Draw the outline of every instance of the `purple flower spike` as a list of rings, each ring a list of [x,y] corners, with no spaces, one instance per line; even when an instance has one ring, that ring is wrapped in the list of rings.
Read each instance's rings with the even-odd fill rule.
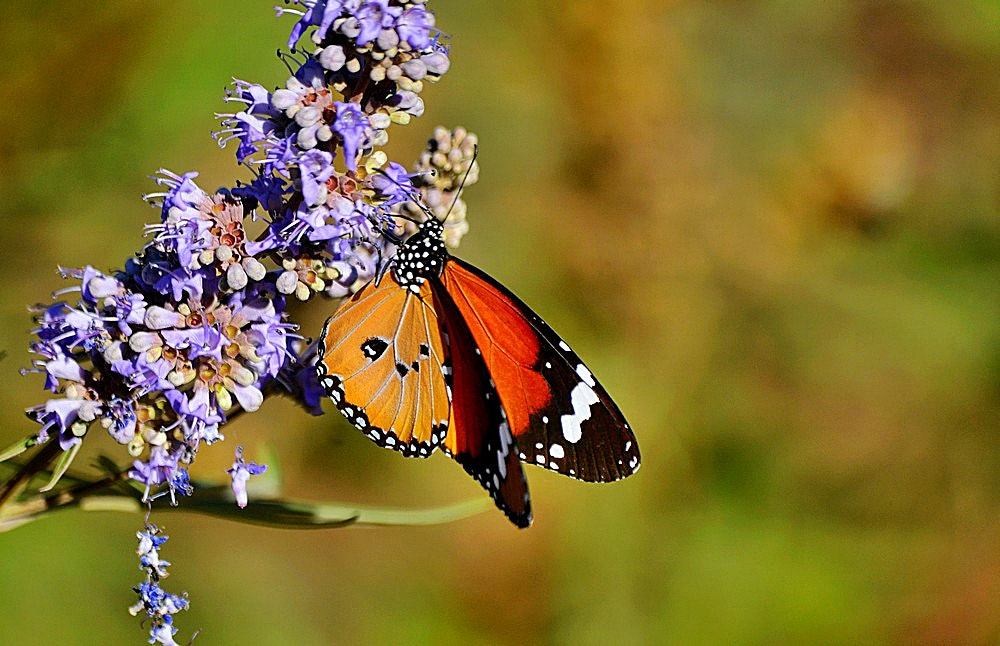
[[[281,56],[289,71],[283,83],[234,80],[224,99],[235,107],[217,116],[223,125],[213,136],[220,147],[233,142],[247,181],[209,192],[197,185],[198,173],[158,171],[156,191],[144,197],[157,211],[142,247],[116,270],[105,273],[91,266],[59,272],[74,283],[54,296],[65,300],[34,309],[33,363],[21,372],[41,375],[49,394],[26,412],[38,428],[25,445],[48,443],[51,451],[68,451],[58,469],[64,469],[95,429],[108,434],[130,465],[126,475],[144,487],[144,504],[169,496],[171,505],[193,490],[188,472],[199,453],[224,440],[224,427],[240,413],[253,413],[283,388],[312,414],[322,414],[323,389],[314,368],[318,345],[299,333],[289,304],[348,297],[379,272],[424,214],[413,210],[427,205],[442,222],[453,204],[444,233],[448,245],[465,233],[465,204],[455,196],[459,181],[475,182],[474,139],[457,130],[433,140],[412,174],[386,154],[389,127],[402,127],[424,112],[422,89],[448,71],[448,49],[424,0],[285,0],[278,13],[296,15],[288,43],[295,53]],[[134,588],[139,600],[130,610],[144,620],[150,643],[175,644],[174,613],[187,608],[188,601],[159,587],[170,565],[157,554],[166,539],[154,525],[139,533],[139,559],[147,580]],[[245,460],[240,446],[229,471],[237,505],[246,507],[248,481],[268,468]]]
[[[171,563],[160,558],[158,550],[168,540],[167,536],[160,535],[161,529],[154,525],[148,525],[145,531],[138,532],[139,545],[136,552],[140,561],[140,568],[146,572],[146,580],[131,589],[139,596],[137,602],[128,609],[133,616],[144,615],[151,625],[149,643],[154,644],[158,643],[167,646],[178,646],[173,637],[178,631],[173,625],[173,615],[188,609],[190,604],[185,595],[176,595],[166,592],[160,585],[160,581],[168,576],[167,569]]]

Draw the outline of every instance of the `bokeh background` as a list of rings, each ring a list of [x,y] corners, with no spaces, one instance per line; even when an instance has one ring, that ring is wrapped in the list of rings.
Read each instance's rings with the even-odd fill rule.
[[[472,228],[459,253],[507,283],[571,342],[615,396],[639,436],[645,464],[634,479],[597,487],[530,469],[536,525],[518,532],[497,511],[440,527],[295,531],[259,528],[182,514],[158,515],[171,538],[162,555],[175,563],[167,589],[189,591],[193,609],[176,617],[183,640],[200,627],[199,644],[456,643],[716,643],[821,642],[996,643],[1000,638],[1000,56],[1000,5],[993,0],[703,0],[542,1],[433,0],[440,27],[453,35],[453,70],[424,93],[428,112],[409,126],[391,128],[390,157],[409,165],[435,125],[464,125],[480,135],[482,180],[467,192]],[[25,307],[63,286],[56,265],[118,267],[143,243],[142,226],[158,215],[139,200],[156,168],[198,169],[206,189],[246,176],[208,136],[231,76],[279,87],[288,74],[274,56],[292,22],[273,18],[270,3],[240,0],[82,3],[65,0],[26,4],[0,2],[0,268],[0,439],[4,445],[32,430],[20,411],[43,399],[40,378],[19,376],[31,322]],[[68,512],[0,536],[0,643],[143,643],[144,634],[126,611],[139,573],[133,551],[139,516]],[[449,460],[409,461],[375,447],[335,414],[313,419],[279,400],[227,430],[228,441],[201,453],[195,475],[221,478],[237,441],[255,453],[270,445],[281,461],[287,495],[314,499],[427,507],[483,495]],[[96,433],[90,442],[122,461],[123,453]],[[314,311],[306,333],[315,334],[325,312]]]

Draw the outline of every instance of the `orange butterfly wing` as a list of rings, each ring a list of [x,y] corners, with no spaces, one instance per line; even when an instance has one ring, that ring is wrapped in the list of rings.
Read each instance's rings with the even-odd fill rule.
[[[580,359],[556,333],[516,296],[483,272],[453,256],[445,266],[441,281],[468,327],[503,403],[522,460],[586,481],[603,482],[618,480],[634,473],[640,465],[638,446],[633,433],[618,407]]]
[[[408,456],[427,457],[445,439],[450,413],[450,394],[446,379],[448,368],[447,356],[429,284],[425,284],[418,294],[402,288],[390,274],[377,285],[372,281],[345,301],[324,325],[320,340],[318,365],[321,384],[347,419],[379,445],[397,450]]]
[[[448,336],[449,355],[452,367],[451,384],[453,396],[449,429],[443,445],[446,452],[486,489],[496,504],[516,526],[523,528],[529,526],[532,519],[527,481],[519,460],[516,445],[506,413],[483,359],[476,346],[470,330],[450,296],[438,284],[435,288],[436,298],[435,305]]]

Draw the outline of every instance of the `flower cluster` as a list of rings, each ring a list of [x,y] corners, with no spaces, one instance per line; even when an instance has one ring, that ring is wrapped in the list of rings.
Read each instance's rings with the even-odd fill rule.
[[[171,563],[160,558],[158,550],[169,538],[160,534],[160,529],[154,525],[148,525],[145,530],[137,533],[139,544],[137,551],[140,561],[140,568],[146,572],[146,580],[132,589],[138,596],[138,600],[129,610],[134,617],[143,614],[151,622],[149,644],[159,643],[168,646],[176,646],[173,636],[178,631],[173,625],[173,614],[188,609],[189,603],[186,597],[168,593],[160,587],[160,581],[169,575],[167,569]]]
[[[171,494],[188,492],[186,469],[200,446],[221,439],[220,425],[235,411],[255,412],[262,404],[265,390],[282,372],[308,369],[290,349],[294,326],[285,321],[285,299],[277,290],[278,270],[268,271],[247,242],[242,202],[224,191],[210,196],[195,185],[193,172],[182,176],[167,174],[158,180],[168,191],[148,197],[161,200],[161,222],[149,228],[153,240],[119,272],[110,276],[90,267],[62,272],[80,284],[61,293],[80,292],[77,303],[59,302],[40,311],[33,350],[40,357],[34,369],[45,374],[47,388],[60,396],[28,411],[41,425],[39,443],[56,434],[64,451],[80,444],[92,422],[97,422],[136,459],[129,475],[148,489],[166,484]]]
[[[107,274],[90,267],[62,272],[79,283],[58,294],[79,293],[76,301],[61,300],[38,310],[34,370],[46,376],[46,388],[56,395],[28,412],[41,427],[31,444],[45,444],[53,435],[72,458],[95,421],[127,449],[134,462],[128,475],[146,486],[147,500],[166,490],[172,499],[191,490],[186,469],[200,448],[223,438],[221,427],[234,413],[257,411],[269,390],[283,387],[317,415],[321,391],[310,366],[314,347],[297,335],[287,313],[288,300],[306,301],[318,294],[341,298],[373,276],[402,231],[398,215],[414,218],[413,200],[423,200],[440,218],[452,211],[446,229],[449,242],[455,245],[466,229],[464,204],[456,196],[461,183],[476,180],[475,135],[439,128],[412,174],[380,151],[389,122],[404,123],[423,112],[419,94],[425,80],[437,80],[448,68],[447,51],[423,2],[388,0],[361,1],[298,0],[299,16],[288,44],[293,48],[306,38],[315,45],[283,88],[269,93],[263,86],[240,81],[227,99],[246,105],[239,113],[224,115],[217,142],[238,141],[237,159],[255,173],[252,182],[209,194],[195,183],[197,173],[174,174],[163,170],[155,179],[162,189],[145,197],[160,210],[159,222],[146,228],[151,241],[119,271]]]
[[[387,251],[382,231],[394,228],[393,208],[413,197],[412,181],[403,166],[390,162],[378,148],[386,144],[391,123],[404,124],[424,111],[421,93],[425,81],[437,81],[449,68],[448,53],[434,27],[433,16],[420,1],[376,0],[371,1],[299,0],[279,12],[300,15],[287,44],[294,50],[309,29],[311,46],[286,59],[298,66],[283,88],[270,92],[260,85],[238,80],[226,100],[243,106],[239,112],[221,115],[223,128],[215,136],[221,146],[235,140],[237,160],[254,170],[254,180],[233,192],[261,204],[271,217],[267,232],[253,247],[280,255],[286,274],[278,284],[279,291],[304,301],[318,293],[340,298],[358,281],[372,277],[377,262]]]
[[[313,414],[320,414],[321,389],[313,366],[316,345],[299,335],[288,307],[321,296],[343,298],[376,274],[413,221],[426,215],[414,202],[421,201],[445,223],[446,242],[454,247],[467,229],[460,187],[476,182],[475,136],[460,128],[452,131],[439,128],[412,173],[382,152],[390,124],[404,124],[423,113],[421,94],[425,81],[436,81],[449,69],[448,51],[423,0],[291,0],[280,12],[297,15],[284,59],[295,68],[283,88],[270,91],[261,85],[238,80],[225,99],[241,106],[238,112],[223,114],[217,143],[236,143],[236,160],[252,172],[251,181],[209,193],[196,184],[197,173],[162,172],[155,178],[160,190],[144,197],[159,210],[159,221],[146,227],[149,242],[118,271],[103,272],[91,267],[60,270],[74,285],[58,292],[54,304],[35,307],[37,324],[31,349],[37,357],[29,371],[43,374],[50,399],[27,412],[40,428],[21,447],[57,443],[63,454],[50,487],[68,467],[95,423],[128,452],[128,476],[144,488],[144,501],[193,493],[188,471],[200,448],[223,439],[223,426],[238,413],[257,411],[270,393],[287,391]],[[157,583],[167,572],[156,551],[166,539],[153,527],[139,534],[141,560],[149,575],[133,613],[144,612],[153,622],[152,641],[173,644],[172,614],[187,607],[187,600],[163,592]],[[229,473],[238,506],[247,505],[246,481],[267,468],[244,460],[240,447]]]
[[[440,43],[440,38],[434,27],[434,15],[425,9],[423,1],[373,0],[368,1],[298,0],[292,3],[305,8],[287,43],[294,51],[306,28],[313,26],[311,56],[329,76],[329,84],[347,100],[357,103],[370,122],[373,146],[385,144],[385,130],[391,121],[404,124],[423,113],[423,102],[419,96],[425,81],[437,81],[450,67],[447,48]],[[298,13],[294,10],[278,10]]]

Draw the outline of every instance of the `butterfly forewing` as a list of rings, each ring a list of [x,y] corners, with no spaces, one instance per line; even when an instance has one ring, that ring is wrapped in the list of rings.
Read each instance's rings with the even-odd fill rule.
[[[446,381],[447,357],[435,310],[431,303],[431,288],[427,284],[417,293],[400,287],[391,276],[387,276],[377,285],[372,281],[350,299],[346,300],[324,326],[320,342],[318,366],[321,384],[345,417],[379,445],[401,451],[404,455],[426,457],[440,444],[446,435],[450,410],[450,397]]]
[[[451,258],[443,271],[441,281],[468,327],[499,393],[522,460],[586,481],[603,482],[617,480],[632,474],[639,468],[640,458],[634,435],[617,406],[580,359],[558,335],[518,298],[486,274],[459,259]]]

